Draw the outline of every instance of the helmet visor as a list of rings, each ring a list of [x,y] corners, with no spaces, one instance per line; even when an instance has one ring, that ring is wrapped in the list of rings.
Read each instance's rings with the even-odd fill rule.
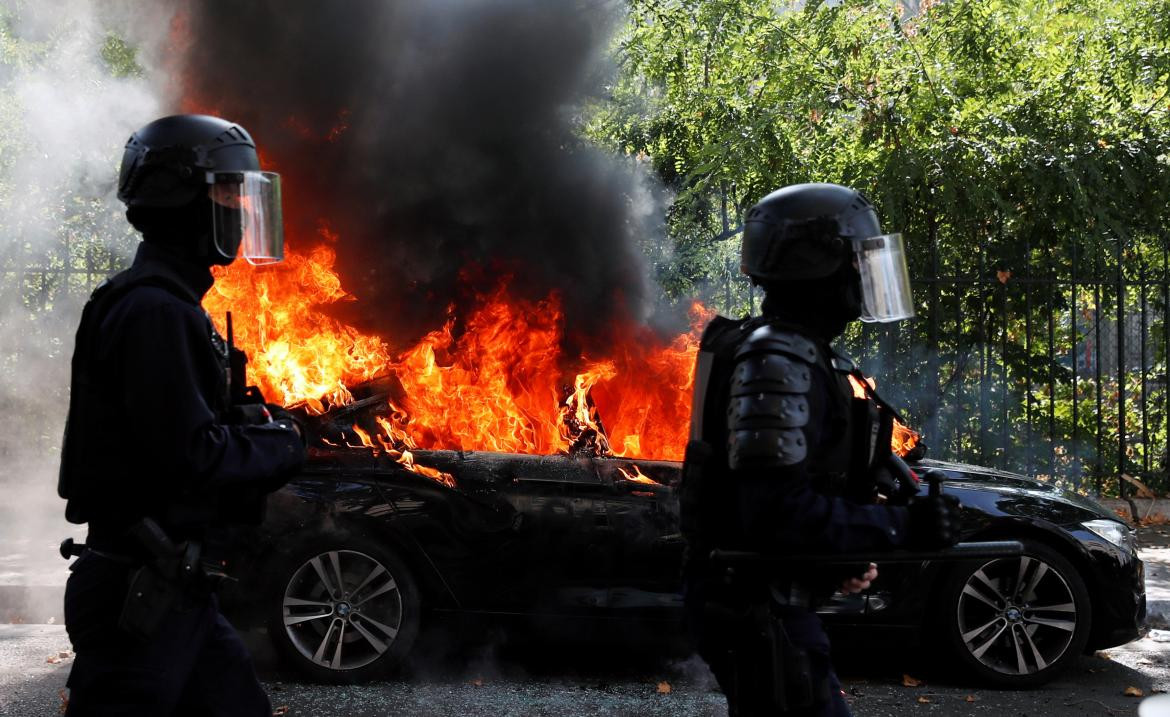
[[[284,257],[280,175],[275,173],[260,171],[212,173],[209,194],[212,201],[214,239],[217,250],[226,258],[241,256],[254,265],[270,264],[282,261]]]
[[[913,317],[915,313],[902,235],[895,233],[865,239],[855,243],[854,247],[862,290],[862,322],[891,322]]]

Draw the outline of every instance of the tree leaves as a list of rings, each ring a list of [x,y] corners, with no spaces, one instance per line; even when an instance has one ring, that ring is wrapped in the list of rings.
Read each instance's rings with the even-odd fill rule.
[[[596,139],[651,156],[665,181],[677,191],[669,229],[676,246],[702,242],[719,233],[718,192],[729,192],[732,204],[745,207],[779,186],[800,181],[834,181],[854,185],[872,195],[888,225],[906,228],[911,247],[919,243],[931,216],[944,250],[967,252],[970,225],[995,222],[1010,230],[1001,242],[1053,246],[1072,233],[1101,245],[1116,236],[1147,237],[1165,222],[1170,198],[1170,171],[1153,161],[1170,147],[1166,103],[1157,101],[1170,76],[1167,26],[1156,21],[1167,0],[1074,0],[1055,6],[1046,2],[928,3],[919,15],[892,16],[890,3],[873,0],[764,6],[745,0],[698,0],[678,4],[630,0],[629,25],[618,44],[622,70],[610,103],[589,129]],[[677,290],[695,290],[693,283],[681,281]]]

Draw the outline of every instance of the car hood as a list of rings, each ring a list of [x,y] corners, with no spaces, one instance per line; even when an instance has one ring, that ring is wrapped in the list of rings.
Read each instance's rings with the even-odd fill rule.
[[[963,487],[978,489],[988,489],[1004,493],[1026,494],[1070,505],[1092,513],[1098,517],[1119,520],[1115,514],[1095,500],[1024,475],[1008,471],[961,463],[929,459],[916,462],[914,468],[936,468],[946,472],[948,481]]]

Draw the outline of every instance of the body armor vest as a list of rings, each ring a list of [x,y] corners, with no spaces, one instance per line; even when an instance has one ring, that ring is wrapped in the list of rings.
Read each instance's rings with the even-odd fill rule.
[[[701,550],[732,545],[738,537],[736,494],[729,483],[738,469],[775,474],[777,480],[791,479],[786,468],[804,463],[815,490],[865,503],[875,500],[874,474],[889,461],[892,426],[895,413],[875,394],[851,361],[792,327],[760,317],[736,321],[717,316],[704,332],[696,365],[691,430],[680,489],[681,528],[690,543]],[[819,403],[825,407],[825,428],[814,445],[809,443],[805,428],[809,419],[809,392],[819,385],[830,389]],[[850,376],[864,384],[863,397],[857,397]],[[822,372],[824,381],[813,381],[813,372]]]

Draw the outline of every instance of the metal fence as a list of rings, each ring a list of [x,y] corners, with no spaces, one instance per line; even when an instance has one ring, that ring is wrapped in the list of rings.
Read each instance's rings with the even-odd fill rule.
[[[1170,412],[1167,360],[1170,349],[1165,310],[1170,303],[1170,237],[1100,246],[1067,241],[1040,248],[1015,245],[995,235],[982,234],[968,246],[943,250],[933,241],[929,252],[912,263],[919,317],[896,325],[865,325],[846,336],[845,344],[879,381],[879,390],[900,405],[923,433],[932,457],[972,462],[1036,475],[1085,492],[1125,495],[1134,491],[1129,476],[1163,493],[1170,486],[1167,420]]]
[[[33,314],[51,311],[63,302],[75,303],[87,296],[102,280],[126,267],[128,263],[125,257],[132,252],[132,243],[123,239],[118,245],[107,239],[100,241],[90,236],[66,233],[48,250],[14,242],[0,254],[0,288],[6,301],[19,303],[20,308]],[[14,310],[18,307],[9,304],[8,309]]]

